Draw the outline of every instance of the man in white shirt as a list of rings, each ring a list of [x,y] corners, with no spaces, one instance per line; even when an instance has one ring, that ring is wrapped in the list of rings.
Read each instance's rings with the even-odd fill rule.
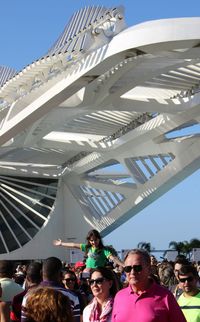
[[[13,302],[12,301],[14,296],[19,293],[23,291],[23,288],[12,279],[13,275],[13,265],[11,261],[7,260],[0,260],[0,280],[2,291],[1,301],[9,303]]]

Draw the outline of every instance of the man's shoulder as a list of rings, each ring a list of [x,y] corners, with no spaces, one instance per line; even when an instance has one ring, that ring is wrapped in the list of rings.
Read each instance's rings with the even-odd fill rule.
[[[200,289],[198,289],[199,291],[196,295],[195,297],[199,299],[200,301]]]
[[[73,305],[79,304],[79,300],[78,295],[71,291],[61,286],[57,286],[53,287],[53,288],[60,292],[64,295],[68,297],[70,300],[71,301],[75,304]]]
[[[13,302],[16,302],[21,301],[21,298],[22,300],[25,295],[26,295],[27,291],[28,290],[23,290],[23,291],[17,294],[13,297]]]
[[[178,300],[179,305],[180,305],[185,302],[188,302],[188,298],[190,303],[195,302],[196,302],[200,303],[200,289],[198,294],[197,292],[197,294],[193,296],[188,296],[187,294],[187,298],[185,295],[184,297],[184,292],[181,294]]]
[[[23,286],[21,286],[13,280],[9,278],[4,278],[0,279],[1,286],[2,285],[4,288],[7,287],[18,290],[20,291],[21,289],[21,291],[25,290],[21,287]]]
[[[165,286],[159,284],[155,282],[154,281],[151,288],[153,292],[155,291],[156,293],[156,291],[161,293],[161,294],[173,296],[172,292]]]
[[[63,294],[68,296],[68,297],[76,299],[75,298],[79,299],[78,298],[78,296],[79,295],[75,294],[75,292],[73,292],[65,288],[61,288],[63,287],[59,288],[59,289]]]
[[[177,301],[180,306],[183,302],[185,302],[185,298],[183,294],[183,292],[179,297]]]
[[[15,283],[11,278],[3,277],[5,278],[0,278],[0,283],[5,284],[11,284]]]
[[[130,286],[128,286],[123,288],[117,292],[116,297],[126,296],[127,295],[131,293],[131,291]]]

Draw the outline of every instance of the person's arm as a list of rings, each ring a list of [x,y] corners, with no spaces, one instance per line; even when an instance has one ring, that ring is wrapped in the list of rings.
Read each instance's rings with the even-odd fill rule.
[[[111,254],[108,258],[112,261],[114,262],[114,264],[124,267],[125,266],[124,262],[123,262],[117,257]]]
[[[55,239],[57,240],[53,240],[53,245],[56,246],[61,246],[69,248],[76,248],[80,249],[80,245],[82,244],[76,243],[72,243],[64,242],[60,239]]]
[[[9,322],[10,320],[10,307],[9,303],[4,302],[0,302],[0,321],[3,322]]]

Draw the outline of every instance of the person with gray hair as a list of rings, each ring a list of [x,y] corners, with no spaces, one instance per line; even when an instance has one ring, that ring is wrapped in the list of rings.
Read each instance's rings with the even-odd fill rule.
[[[124,269],[129,286],[121,290],[115,295],[112,317],[112,322],[161,322],[186,322],[185,318],[176,300],[171,292],[166,288],[156,283],[151,277],[151,264],[150,255],[144,249],[133,249],[126,254],[124,261],[125,265]]]

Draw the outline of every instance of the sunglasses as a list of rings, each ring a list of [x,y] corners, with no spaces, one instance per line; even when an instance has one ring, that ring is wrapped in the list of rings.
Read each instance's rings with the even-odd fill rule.
[[[181,283],[185,283],[187,280],[187,282],[191,282],[195,279],[191,276],[184,278],[179,278],[179,280]]]
[[[95,284],[96,283],[98,285],[104,284],[103,283],[105,280],[106,279],[102,277],[100,278],[94,279],[90,279],[89,282],[90,287],[91,286]]]
[[[130,273],[133,268],[134,272],[141,272],[142,270],[142,265],[134,265],[132,266],[126,266],[125,265],[124,270],[126,273]]]
[[[76,279],[74,278],[65,278],[67,279],[63,279],[67,282],[74,281],[74,283]]]

